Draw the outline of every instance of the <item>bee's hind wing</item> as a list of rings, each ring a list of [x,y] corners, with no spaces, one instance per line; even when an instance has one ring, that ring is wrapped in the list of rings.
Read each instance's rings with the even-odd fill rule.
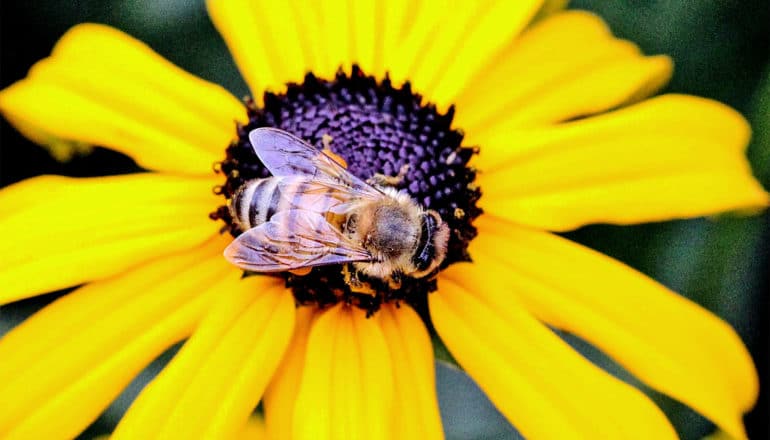
[[[248,230],[235,239],[224,251],[225,258],[242,269],[257,272],[278,272],[310,267],[360,261],[372,261],[372,256],[365,248],[352,242],[326,221],[324,217],[314,212],[296,209],[278,212],[267,222]]]

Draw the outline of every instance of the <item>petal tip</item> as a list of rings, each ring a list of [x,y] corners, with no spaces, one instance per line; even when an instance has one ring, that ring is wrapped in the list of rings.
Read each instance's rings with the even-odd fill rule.
[[[51,55],[55,55],[60,54],[69,48],[72,44],[76,44],[80,40],[101,34],[122,37],[130,37],[119,29],[104,24],[90,23],[80,23],[73,26],[66,31],[59,39],[52,50]]]

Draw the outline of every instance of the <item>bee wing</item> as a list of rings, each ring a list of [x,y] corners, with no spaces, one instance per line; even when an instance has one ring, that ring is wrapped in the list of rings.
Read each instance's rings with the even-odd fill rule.
[[[258,157],[274,176],[304,176],[314,180],[321,180],[347,186],[362,194],[366,194],[372,197],[381,196],[382,192],[352,174],[325,154],[301,139],[279,129],[264,127],[250,131],[249,138],[252,146]]]
[[[279,212],[294,209],[310,211],[321,214],[331,212],[342,214],[354,201],[380,199],[386,196],[382,193],[372,194],[367,193],[363,194],[348,186],[326,180],[315,180],[302,176],[273,177],[277,180],[277,189],[282,199],[277,208]]]
[[[235,239],[224,251],[225,259],[243,269],[258,272],[274,272],[291,270],[308,267],[359,261],[370,261],[374,258],[367,250],[351,241],[326,221],[322,215],[308,211],[295,209],[276,213],[269,221],[247,231]]]

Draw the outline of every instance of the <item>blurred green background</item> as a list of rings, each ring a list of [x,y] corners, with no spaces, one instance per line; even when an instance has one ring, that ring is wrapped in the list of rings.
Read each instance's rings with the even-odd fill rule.
[[[765,0],[637,1],[580,0],[571,2],[571,8],[593,10],[606,19],[615,34],[635,42],[648,54],[664,53],[673,56],[677,70],[667,90],[714,98],[733,106],[747,117],[755,130],[749,153],[755,172],[767,189],[770,185],[770,2]],[[748,218],[726,217],[641,225],[632,227],[592,226],[567,234],[571,238],[630,264],[723,317],[737,329],[752,352],[758,367],[766,379],[770,365],[768,278],[768,215]],[[208,20],[202,1],[166,0],[80,1],[40,0],[0,3],[0,88],[22,78],[33,63],[48,54],[57,38],[71,26],[86,21],[110,24],[135,36],[178,65],[206,79],[223,85],[238,97],[248,93],[221,40]],[[0,124],[0,186],[4,186],[32,175],[51,173],[79,176],[112,174],[137,170],[132,161],[118,154],[97,148],[92,155],[61,164],[50,158],[46,152],[25,140],[3,120]],[[516,434],[463,373],[444,363],[438,366],[440,402],[448,438],[516,438]],[[650,393],[671,418],[683,439],[697,439],[711,432],[714,428],[698,415],[668,398]],[[173,353],[172,349],[131,385],[125,394],[83,436],[87,438],[107,431],[131,399]],[[61,293],[57,293],[0,308],[0,334]],[[763,392],[757,407],[746,419],[751,439],[770,438],[768,392]],[[565,334],[564,338],[610,371],[634,383],[623,370],[583,343]]]

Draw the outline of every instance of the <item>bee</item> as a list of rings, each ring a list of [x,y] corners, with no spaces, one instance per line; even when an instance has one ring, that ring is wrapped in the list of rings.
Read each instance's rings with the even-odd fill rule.
[[[227,260],[245,270],[257,272],[273,272],[290,271],[300,274],[309,272],[312,267],[341,264],[348,279],[348,263],[359,273],[397,285],[402,276],[421,278],[433,272],[443,261],[446,256],[449,228],[436,211],[424,209],[406,193],[389,186],[366,182],[350,173],[327,153],[282,130],[271,128],[259,128],[250,132],[249,140],[258,157],[273,176],[245,182],[235,193],[228,204],[232,217],[243,232],[226,248],[224,255]]]

